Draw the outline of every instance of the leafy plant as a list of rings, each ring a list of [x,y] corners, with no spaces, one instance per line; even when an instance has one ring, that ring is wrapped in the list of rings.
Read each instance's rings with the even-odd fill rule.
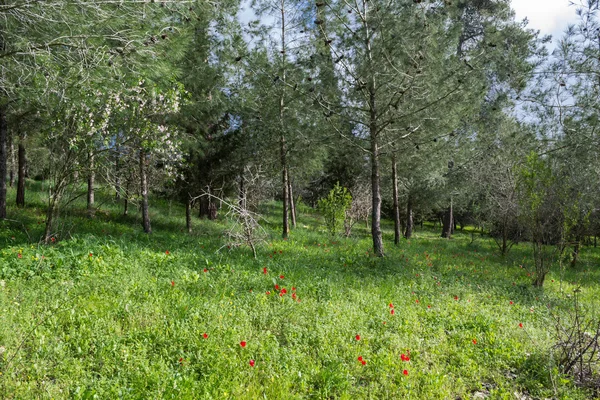
[[[341,228],[345,219],[346,211],[352,204],[352,197],[347,188],[342,187],[341,187],[338,182],[325,198],[320,199],[318,202],[318,208],[324,217],[327,230],[331,236],[334,236]]]

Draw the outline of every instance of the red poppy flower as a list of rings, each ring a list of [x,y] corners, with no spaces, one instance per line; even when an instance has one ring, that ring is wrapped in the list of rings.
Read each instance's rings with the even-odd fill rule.
[[[361,338],[360,335],[356,335],[355,338],[358,342]]]
[[[295,292],[296,291],[296,287],[292,287],[292,291]]]
[[[263,274],[267,274],[267,269],[265,266],[263,269]]]
[[[172,279],[171,284],[171,286],[174,287],[175,285],[175,283]]]
[[[358,359],[358,361],[363,361],[363,357],[361,356],[359,356]]]
[[[395,310],[393,309],[390,310],[391,315],[394,315],[395,314]]]
[[[208,338],[208,334],[207,333],[203,333],[203,335],[202,335],[204,339],[207,339]]]
[[[252,368],[253,367],[255,366],[255,360],[251,359],[249,362],[249,364]]]
[[[403,352],[400,357],[402,361],[410,361],[410,358],[407,354],[406,356]]]
[[[512,300],[508,302],[510,303],[508,304],[513,305],[514,304]]]
[[[170,253],[167,249],[165,252],[166,255],[169,255]]]
[[[519,328],[523,328],[523,324],[521,323],[519,323]]]
[[[281,294],[286,294],[287,292],[287,291],[284,287],[281,291]]]
[[[394,307],[393,303],[390,303],[389,306],[390,308],[394,308]]]
[[[244,348],[245,348],[247,343],[245,342],[247,341],[241,341],[240,344],[241,347]]]
[[[88,256],[91,258],[92,256],[93,258],[93,254],[90,252]]]
[[[280,275],[279,278],[283,280],[284,279],[284,275]]]
[[[403,371],[403,375],[408,376],[409,373],[408,370],[404,369]]]
[[[296,297],[296,293],[292,293],[292,299],[295,300],[296,300],[297,296]]]
[[[415,301],[418,305],[419,301],[417,298]]]
[[[209,269],[205,268],[203,270],[204,273],[208,272],[208,270]]]
[[[18,253],[17,256],[19,259],[22,259],[22,254],[20,253]]]
[[[458,301],[458,296],[455,295],[454,298],[454,300]]]
[[[426,306],[430,309],[431,307],[431,305]]]
[[[366,360],[362,360],[361,363],[363,366],[366,365]]]
[[[271,293],[272,292],[268,291],[267,290],[266,295],[270,295]]]
[[[181,358],[179,360],[180,365],[182,365],[184,360],[185,359]]]
[[[275,284],[275,290],[279,290],[280,288],[281,287],[277,284]]]
[[[473,338],[472,343],[476,345],[477,344],[477,340],[475,338],[474,340]]]

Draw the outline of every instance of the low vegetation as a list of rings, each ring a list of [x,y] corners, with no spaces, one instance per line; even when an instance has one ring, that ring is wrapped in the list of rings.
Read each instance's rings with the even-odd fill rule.
[[[0,223],[0,397],[7,399],[260,398],[407,398],[419,399],[492,398],[556,398],[589,399],[599,394],[576,385],[570,376],[561,374],[554,333],[556,315],[568,317],[574,289],[578,289],[579,312],[591,319],[600,317],[600,251],[592,247],[582,247],[576,269],[551,270],[542,289],[530,285],[534,268],[528,243],[516,244],[508,255],[501,257],[492,239],[456,232],[451,240],[440,239],[438,229],[416,229],[411,240],[403,240],[398,247],[388,246],[385,258],[374,257],[367,228],[358,223],[351,238],[330,237],[320,217],[308,208],[300,210],[298,224],[287,241],[277,237],[281,203],[268,203],[261,208],[271,238],[257,248],[257,260],[249,247],[227,247],[225,222],[193,219],[193,234],[187,234],[184,207],[165,201],[152,208],[153,234],[143,234],[138,216],[123,217],[108,197],[98,194],[102,204],[94,218],[87,218],[84,203],[74,202],[61,220],[62,227],[47,246],[37,244],[44,231],[44,197],[39,183],[33,183],[28,208],[9,210],[16,218]],[[385,242],[393,241],[393,227],[386,222],[383,230]]]

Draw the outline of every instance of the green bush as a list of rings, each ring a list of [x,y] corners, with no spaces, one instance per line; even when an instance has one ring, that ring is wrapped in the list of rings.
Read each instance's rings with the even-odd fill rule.
[[[327,230],[331,236],[334,236],[342,227],[345,217],[346,210],[351,206],[352,198],[347,188],[341,187],[338,182],[325,198],[320,199],[318,202],[318,209],[324,217]]]

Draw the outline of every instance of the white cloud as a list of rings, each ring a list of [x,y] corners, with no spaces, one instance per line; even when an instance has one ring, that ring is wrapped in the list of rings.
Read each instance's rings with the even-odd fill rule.
[[[576,6],[570,6],[570,0],[512,0],[512,7],[515,11],[517,20],[521,20],[525,18],[529,19],[529,27],[535,29],[540,30],[542,35],[551,34],[555,40],[561,37],[563,32],[569,24],[573,24],[577,22],[576,10]]]

